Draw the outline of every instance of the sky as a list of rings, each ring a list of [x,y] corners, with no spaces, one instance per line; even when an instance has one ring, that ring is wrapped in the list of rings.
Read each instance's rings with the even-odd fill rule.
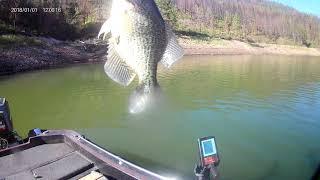
[[[286,5],[294,8],[302,12],[303,12],[315,15],[319,17],[320,17],[320,0],[275,0],[273,1],[279,2]]]

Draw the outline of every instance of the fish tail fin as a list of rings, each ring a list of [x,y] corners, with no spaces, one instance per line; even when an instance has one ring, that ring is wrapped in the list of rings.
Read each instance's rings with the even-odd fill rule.
[[[135,113],[139,113],[143,111],[147,108],[151,107],[160,97],[162,93],[160,86],[158,84],[154,86],[150,87],[145,84],[139,84],[137,88],[134,90],[130,96],[129,103],[129,112],[135,114]]]

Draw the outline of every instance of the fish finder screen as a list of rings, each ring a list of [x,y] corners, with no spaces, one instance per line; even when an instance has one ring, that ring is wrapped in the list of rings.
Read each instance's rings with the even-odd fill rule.
[[[202,143],[203,155],[204,156],[206,157],[207,156],[213,155],[217,153],[216,150],[215,143],[214,139],[207,139],[209,140],[205,140],[200,143]]]

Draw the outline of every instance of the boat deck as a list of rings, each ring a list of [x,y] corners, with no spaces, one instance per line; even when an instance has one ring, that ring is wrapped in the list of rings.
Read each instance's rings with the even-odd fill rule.
[[[94,164],[94,163],[85,157],[79,152],[70,146],[64,143],[59,143],[55,144],[45,144],[41,145],[19,152],[1,158],[0,163],[0,177],[6,177],[7,180],[14,179],[77,179],[90,173],[90,172],[98,169]]]
[[[49,131],[45,134],[30,138],[29,142],[4,150],[0,150],[0,179],[12,180],[13,179],[21,180],[26,179],[70,179],[93,180],[97,179],[102,180],[106,179],[110,180],[119,179],[166,179],[166,178],[135,165],[99,147],[83,137],[79,134],[73,131]]]

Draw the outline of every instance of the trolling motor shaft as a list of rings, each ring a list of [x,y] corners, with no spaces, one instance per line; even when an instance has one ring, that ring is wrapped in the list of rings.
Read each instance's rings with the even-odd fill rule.
[[[9,105],[8,101],[4,98],[1,98],[0,96],[0,150],[8,148],[10,145],[21,141],[21,139],[14,130],[12,120],[10,113]]]
[[[204,167],[200,165],[196,165],[194,171],[195,175],[197,178],[197,180],[214,180],[218,179],[218,174],[219,176],[217,169],[217,167],[215,166],[206,166]]]

